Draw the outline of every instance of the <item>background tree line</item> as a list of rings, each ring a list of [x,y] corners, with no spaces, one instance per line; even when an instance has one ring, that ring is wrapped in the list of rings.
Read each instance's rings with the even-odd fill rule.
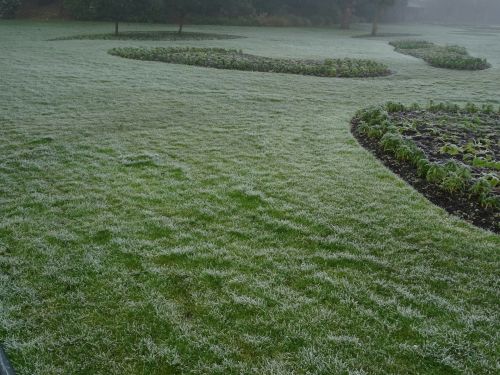
[[[343,28],[348,28],[353,19],[365,20],[369,19],[378,20],[383,10],[391,5],[405,6],[408,0],[0,0],[0,12],[5,16],[14,16],[17,9],[22,2],[37,5],[57,4],[60,10],[73,18],[85,20],[113,20],[117,25],[121,22],[128,21],[177,22],[181,33],[185,21],[205,21],[205,23],[240,23],[258,24],[261,20],[264,25],[266,19],[279,25],[281,20],[289,21],[293,24],[319,25],[340,23]]]
[[[111,20],[115,22],[117,31],[119,23],[125,21],[177,22],[181,33],[185,22],[245,25],[255,25],[292,26],[337,24],[346,29],[355,21],[373,21],[373,33],[377,33],[379,20],[389,16],[392,21],[405,21],[405,10],[412,9],[418,4],[418,16],[411,19],[418,21],[480,23],[500,21],[500,0],[327,0],[0,0],[0,16],[5,18],[14,17],[20,6],[54,6],[60,13],[75,19],[88,20]]]

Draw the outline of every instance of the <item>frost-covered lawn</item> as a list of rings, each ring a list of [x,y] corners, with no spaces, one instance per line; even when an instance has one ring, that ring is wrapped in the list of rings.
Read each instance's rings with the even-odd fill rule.
[[[467,72],[434,69],[420,60],[394,52],[387,39],[350,38],[367,32],[368,27],[352,30],[195,27],[191,30],[247,36],[246,39],[182,42],[98,41],[45,41],[60,36],[108,32],[110,25],[77,23],[34,23],[1,21],[0,36],[0,339],[19,374],[399,374],[494,373],[498,368],[500,237],[476,228],[435,207],[381,165],[371,154],[358,145],[349,132],[349,120],[359,108],[389,100],[426,104],[427,100],[500,104],[500,31],[431,27],[386,27],[386,32],[413,33],[438,44],[461,44],[474,55],[486,57],[493,67],[487,71]],[[124,46],[163,46],[184,45],[243,49],[254,55],[291,58],[355,57],[385,62],[397,74],[377,79],[339,79],[219,70],[121,59],[107,54],[110,48]],[[160,26],[130,26],[129,30],[161,30]]]

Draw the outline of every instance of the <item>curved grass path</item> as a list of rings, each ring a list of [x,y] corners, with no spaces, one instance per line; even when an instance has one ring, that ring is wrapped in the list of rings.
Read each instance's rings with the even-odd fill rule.
[[[389,373],[447,374],[495,372],[498,359],[498,281],[500,237],[447,215],[392,174],[353,140],[348,123],[358,108],[387,101],[450,101],[499,102],[500,48],[496,38],[454,34],[455,29],[428,26],[403,30],[463,45],[486,56],[495,68],[475,73],[436,70],[410,57],[395,53],[386,41],[353,39],[347,33],[321,29],[199,28],[195,31],[241,34],[249,38],[195,44],[244,49],[258,55],[319,59],[334,55],[380,60],[399,72],[384,79],[358,80],[212,70],[118,59],[107,54],[111,41],[49,43],[44,40],[71,33],[104,33],[110,25],[83,23],[29,23],[0,21],[2,81],[0,106],[0,338],[18,374],[149,374],[182,373],[190,374]],[[387,32],[404,31],[387,26]],[[367,30],[353,30],[353,36]]]

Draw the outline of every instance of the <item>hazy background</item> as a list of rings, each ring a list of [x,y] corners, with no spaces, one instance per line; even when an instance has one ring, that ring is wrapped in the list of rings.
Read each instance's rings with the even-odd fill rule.
[[[339,26],[347,29],[351,23],[364,22],[373,22],[375,17],[379,22],[457,24],[484,25],[500,25],[500,0],[0,0],[0,18],[23,18],[52,19],[62,18],[86,20],[110,20],[170,23],[179,21],[179,13],[183,13],[188,23],[197,24],[209,24],[255,26]]]
[[[500,24],[500,0],[408,0],[409,11],[406,20],[427,21],[427,22],[446,23],[485,24]]]

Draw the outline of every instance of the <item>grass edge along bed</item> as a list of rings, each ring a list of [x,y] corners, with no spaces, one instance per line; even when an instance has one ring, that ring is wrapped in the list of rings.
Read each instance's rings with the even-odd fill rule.
[[[359,110],[352,120],[352,131],[359,143],[377,156],[388,167],[418,190],[434,203],[478,226],[500,233],[500,196],[493,193],[494,189],[499,190],[500,180],[497,173],[486,174],[479,178],[474,178],[471,174],[471,167],[450,157],[448,162],[444,163],[429,160],[428,155],[411,139],[405,137],[401,128],[390,118],[389,114],[413,114],[417,112],[450,113],[458,114],[463,113],[480,113],[500,115],[500,108],[497,113],[490,104],[480,108],[471,103],[462,108],[456,105],[431,103],[425,110],[416,104],[408,106],[398,103],[389,102],[385,105]]]
[[[168,48],[159,47],[155,48],[138,48],[128,47],[126,48],[115,48],[107,51],[112,55],[130,59],[146,61],[157,61],[169,63],[189,65],[220,69],[263,72],[297,74],[324,77],[361,78],[388,76],[391,72],[388,67],[381,63],[365,59],[351,59],[347,58],[341,59],[308,60],[273,58],[244,54],[241,50],[217,48],[172,47]]]
[[[489,69],[491,66],[486,59],[470,56],[464,47],[454,45],[440,46],[430,42],[422,40],[400,40],[388,42],[394,47],[396,52],[422,59],[430,65],[434,67],[457,70],[482,70]]]

